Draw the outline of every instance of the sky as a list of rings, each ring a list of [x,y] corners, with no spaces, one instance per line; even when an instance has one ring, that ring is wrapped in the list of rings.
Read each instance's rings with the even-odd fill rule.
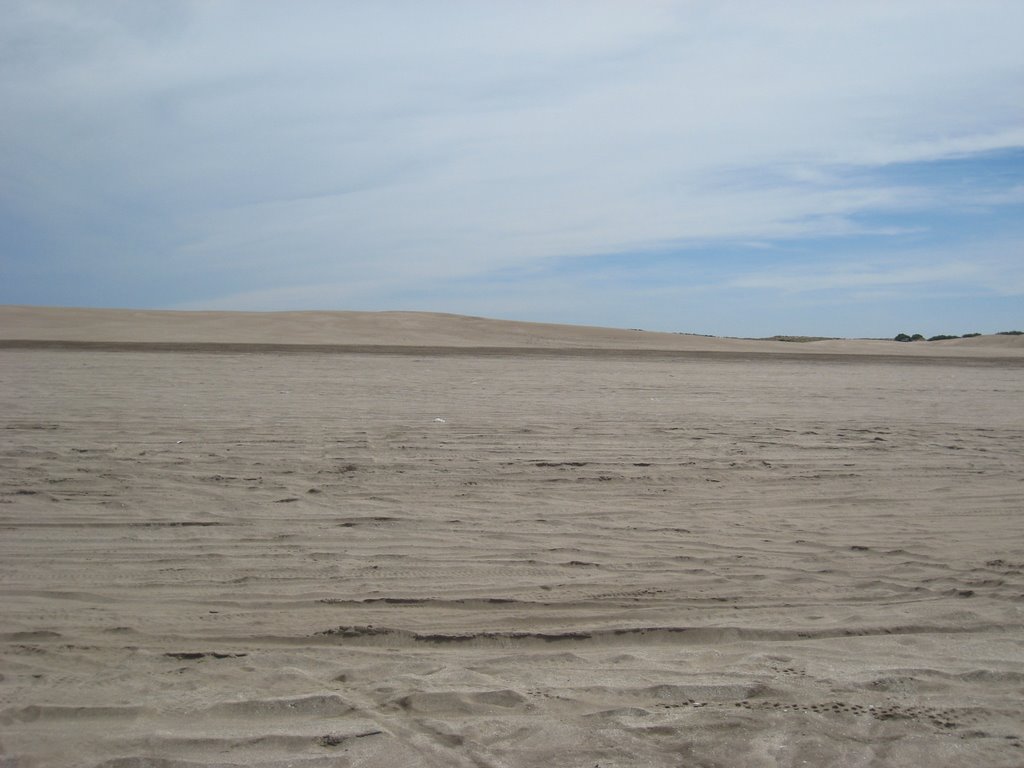
[[[457,1],[71,0],[11,0],[0,33],[0,304],[248,310],[423,310],[513,319],[738,336],[788,334],[861,337],[1002,331],[1024,327],[1024,6],[1020,0],[785,0]]]

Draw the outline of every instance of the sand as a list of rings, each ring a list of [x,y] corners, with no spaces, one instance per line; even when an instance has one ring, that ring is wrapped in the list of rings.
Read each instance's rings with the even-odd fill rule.
[[[943,766],[1024,764],[1024,460],[1024,358],[1018,337],[985,337],[960,343],[826,342],[807,345],[531,325],[417,314],[176,315],[0,308],[0,651],[0,765],[23,766]]]

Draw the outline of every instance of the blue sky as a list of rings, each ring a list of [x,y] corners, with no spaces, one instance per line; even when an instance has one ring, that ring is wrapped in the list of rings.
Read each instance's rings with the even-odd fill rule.
[[[1024,327],[1024,4],[1016,0],[626,2],[263,2],[259,1],[33,2],[7,3],[0,46],[0,303],[182,309],[402,309],[740,336],[783,334],[878,336],[999,331]]]

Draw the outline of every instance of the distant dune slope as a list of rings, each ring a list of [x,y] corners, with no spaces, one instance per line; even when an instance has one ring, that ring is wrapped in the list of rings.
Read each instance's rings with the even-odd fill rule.
[[[903,343],[877,340],[830,340],[801,343],[725,338],[584,326],[508,321],[448,314],[416,312],[249,312],[171,311],[0,306],[0,343],[15,341],[41,341],[137,343],[318,345],[361,346],[551,349],[658,350],[688,352],[891,355],[914,357],[1024,357],[1024,336],[988,336],[932,342]]]

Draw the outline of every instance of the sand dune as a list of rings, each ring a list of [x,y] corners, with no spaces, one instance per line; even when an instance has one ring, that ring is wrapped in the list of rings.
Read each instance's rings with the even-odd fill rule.
[[[583,326],[506,321],[447,314],[412,312],[181,312],[0,306],[0,344],[14,340],[136,344],[325,346],[411,348],[462,348],[468,351],[494,349],[549,351],[554,350],[619,350],[729,354],[852,355],[918,357],[1024,357],[1024,336],[989,336],[922,343],[902,343],[880,340],[831,340],[801,343],[716,337]]]
[[[32,347],[0,349],[0,616],[0,764],[18,766],[703,766],[1018,766],[1024,763],[1024,547],[1019,530],[1024,488],[1024,383],[1013,337],[995,339],[1000,356],[908,358],[875,355],[618,357],[610,355],[453,354],[448,346],[513,348],[519,344],[624,345],[629,332],[514,325],[445,316],[304,314],[286,317],[211,316],[191,326],[132,321],[120,312],[80,315],[5,308],[3,338],[65,339],[80,320],[78,340],[219,341],[284,344],[420,344],[420,354],[146,351]],[[967,340],[950,348],[988,348],[992,340]],[[681,344],[727,344],[668,335]]]

